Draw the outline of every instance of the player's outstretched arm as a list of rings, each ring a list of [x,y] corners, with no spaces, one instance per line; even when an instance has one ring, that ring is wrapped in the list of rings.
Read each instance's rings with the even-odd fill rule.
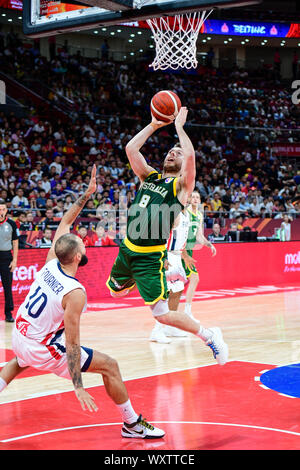
[[[215,256],[217,252],[217,251],[214,245],[205,237],[204,232],[202,224],[201,226],[199,226],[196,237],[197,242],[202,245],[206,246],[211,249],[212,256]],[[195,249],[197,249],[196,246]]]
[[[181,107],[181,108],[175,120],[175,126],[179,140],[181,148],[183,152],[184,156],[184,160],[182,164],[181,173],[180,177],[178,179],[177,187],[178,197],[181,203],[185,205],[189,196],[194,189],[195,185],[196,170],[195,159],[195,153],[193,145],[190,139],[184,130],[184,126],[186,122],[188,111],[186,107]]]
[[[56,242],[61,236],[65,234],[70,233],[70,228],[73,223],[91,196],[95,191],[97,186],[96,179],[96,166],[94,165],[92,170],[90,182],[88,187],[84,194],[77,199],[70,208],[63,216],[57,229],[53,240],[52,245],[48,253],[46,263],[57,256],[55,254],[54,247]]]
[[[143,182],[146,177],[155,169],[148,165],[145,159],[140,150],[151,135],[158,129],[171,123],[173,121],[165,122],[159,121],[152,115],[152,122],[143,129],[127,143],[126,148],[126,153],[132,169],[136,176]]]
[[[85,304],[85,294],[82,289],[75,289],[65,296],[63,300],[65,333],[66,343],[66,352],[69,372],[73,383],[76,395],[84,411],[87,407],[89,411],[97,411],[98,409],[93,398],[83,387],[81,371],[81,358],[80,335],[80,317]]]

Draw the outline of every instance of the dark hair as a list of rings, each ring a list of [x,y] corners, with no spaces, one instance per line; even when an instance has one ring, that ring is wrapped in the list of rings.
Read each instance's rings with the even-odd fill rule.
[[[0,200],[0,205],[5,205],[7,208],[7,204],[5,200],[1,199]]]
[[[79,245],[79,238],[74,234],[69,233],[64,235],[63,235],[56,241],[54,249],[57,257],[60,263],[64,265],[71,264],[75,255],[78,251]]]

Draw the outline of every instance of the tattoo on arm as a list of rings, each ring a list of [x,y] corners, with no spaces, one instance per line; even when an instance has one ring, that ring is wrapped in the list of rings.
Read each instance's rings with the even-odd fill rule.
[[[89,200],[90,196],[86,194],[83,194],[75,203],[81,208],[85,205],[88,200]]]
[[[81,362],[80,364],[81,351],[80,346],[76,345],[72,345],[67,348],[67,357],[69,372],[75,389],[83,387],[82,379],[81,374]]]

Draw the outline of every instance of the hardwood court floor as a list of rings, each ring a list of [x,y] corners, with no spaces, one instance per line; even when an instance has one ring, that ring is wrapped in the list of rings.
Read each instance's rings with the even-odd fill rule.
[[[177,449],[300,449],[299,399],[292,394],[279,393],[271,387],[264,386],[260,379],[265,372],[286,365],[300,363],[300,331],[299,324],[300,290],[270,294],[199,301],[193,303],[193,313],[204,326],[220,326],[230,351],[229,363],[222,367],[216,365],[209,349],[196,337],[175,338],[167,345],[153,343],[148,340],[153,324],[151,313],[148,307],[141,307],[104,310],[83,314],[81,328],[81,344],[102,351],[117,359],[135,409],[167,431],[164,439],[151,442],[121,439],[120,434],[120,417],[114,406],[105,393],[101,377],[91,374],[84,374],[83,379],[85,386],[95,398],[99,406],[99,413],[91,414],[82,411],[76,399],[70,382],[50,374],[42,374],[32,369],[9,385],[0,395],[0,408],[2,419],[0,430],[0,449]],[[10,335],[12,326],[0,321],[0,362],[4,363],[12,357]]]

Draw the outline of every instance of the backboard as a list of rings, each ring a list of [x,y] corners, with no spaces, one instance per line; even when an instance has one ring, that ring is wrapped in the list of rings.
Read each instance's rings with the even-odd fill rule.
[[[109,26],[157,17],[169,16],[190,11],[197,11],[209,9],[216,9],[238,7],[260,3],[260,0],[148,0],[83,0],[79,2],[70,0],[57,1],[39,0],[23,0],[23,31],[25,35],[32,37],[41,37],[61,34],[67,31],[75,32],[80,30],[96,28],[105,25]]]

